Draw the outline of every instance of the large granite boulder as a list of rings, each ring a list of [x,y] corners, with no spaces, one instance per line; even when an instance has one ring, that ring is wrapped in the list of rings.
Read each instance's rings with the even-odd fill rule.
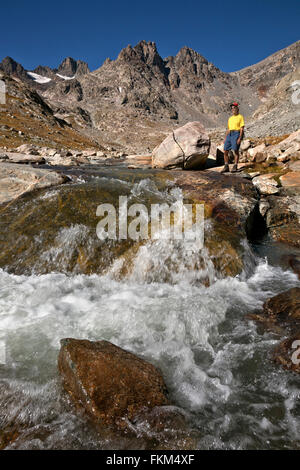
[[[190,122],[183,126],[175,130],[167,136],[165,140],[152,151],[152,166],[156,168],[162,168],[169,169],[179,167],[185,169],[198,169],[203,168],[210,152],[210,139],[203,126],[201,123],[196,121],[197,122]]]
[[[62,378],[65,390],[70,394],[76,405],[82,406],[96,423],[113,424],[124,427],[126,418],[131,420],[145,410],[145,412],[157,406],[168,405],[167,390],[161,373],[151,364],[129,352],[122,349],[106,341],[91,342],[87,340],[62,339],[58,361],[58,365]]]

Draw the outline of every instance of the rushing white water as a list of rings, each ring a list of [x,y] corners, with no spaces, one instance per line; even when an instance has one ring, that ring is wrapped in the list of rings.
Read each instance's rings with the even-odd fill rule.
[[[275,366],[270,359],[270,352],[279,339],[273,332],[260,332],[253,322],[245,318],[247,314],[261,307],[266,298],[299,284],[297,276],[255,256],[246,242],[245,271],[236,277],[218,278],[206,253],[207,263],[203,269],[211,281],[209,288],[201,284],[203,272],[190,270],[189,262],[194,253],[161,240],[142,247],[136,254],[131,275],[119,282],[114,276],[115,263],[105,275],[86,275],[55,273],[40,275],[14,275],[0,269],[0,347],[5,348],[5,363],[0,366],[0,430],[15,425],[20,431],[20,436],[8,447],[21,449],[86,448],[137,448],[137,444],[127,440],[115,442],[99,438],[80,415],[74,412],[62,396],[56,364],[61,339],[67,337],[95,340],[108,340],[147,359],[161,369],[174,403],[188,414],[191,424],[197,431],[197,448],[299,448],[299,378]],[[80,236],[86,236],[85,227],[79,226],[63,229],[57,235],[57,248],[43,253],[44,258],[57,256],[57,250],[72,251]],[[156,190],[153,186],[142,182],[133,186],[134,195]],[[165,270],[171,270],[171,280],[165,282]],[[173,263],[167,266],[166,261],[173,252]],[[150,272],[160,273],[151,278]]]
[[[284,445],[295,444],[299,430],[299,423],[293,413],[297,406],[298,390],[293,385],[294,377],[272,365],[268,357],[270,350],[278,339],[270,333],[258,334],[255,325],[245,319],[245,314],[262,305],[267,297],[298,283],[295,275],[270,266],[265,262],[260,262],[249,280],[230,278],[217,281],[208,288],[192,285],[187,278],[174,285],[163,283],[116,282],[109,277],[79,275],[70,277],[60,274],[24,277],[0,272],[0,321],[1,339],[6,345],[6,364],[0,367],[2,388],[1,401],[2,425],[14,420],[30,429],[47,424],[49,434],[44,442],[40,439],[20,440],[20,446],[50,448],[64,443],[72,447],[72,440],[82,440],[80,427],[73,415],[61,412],[58,397],[56,362],[60,339],[65,337],[86,338],[92,340],[105,339],[142,356],[161,368],[174,402],[194,416],[194,422],[204,434],[199,441],[199,447],[222,447],[252,448],[274,446],[283,441]],[[70,437],[70,425],[75,434]],[[57,426],[62,434],[57,434]]]

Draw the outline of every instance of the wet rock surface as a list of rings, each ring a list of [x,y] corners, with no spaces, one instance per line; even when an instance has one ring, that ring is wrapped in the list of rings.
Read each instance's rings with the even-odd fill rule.
[[[267,300],[264,304],[264,313],[279,323],[288,321],[289,322],[295,321],[300,322],[300,288],[296,287],[289,290]]]
[[[223,175],[215,171],[207,172],[186,172],[175,177],[175,181],[178,186],[183,189],[187,198],[189,197],[195,201],[202,202],[206,205],[206,215],[228,226],[235,226],[237,230],[246,235],[248,231],[251,231],[252,226],[251,216],[258,202],[258,194],[251,182],[244,178],[241,178],[234,175]]]
[[[132,187],[141,188],[133,200],[143,201],[148,208],[150,203],[175,202],[173,191],[182,191],[183,200],[187,203],[204,203],[205,218],[211,222],[205,231],[204,250],[186,253],[182,244],[174,242],[175,259],[170,249],[165,253],[164,266],[153,266],[153,255],[145,262],[143,276],[152,282],[162,278],[170,282],[170,272],[179,270],[183,260],[186,270],[198,269],[204,276],[203,281],[207,286],[215,277],[236,276],[243,268],[243,241],[255,227],[257,199],[257,191],[247,179],[234,176],[224,176],[214,172],[185,172],[136,169],[135,171],[125,168],[104,168],[96,170],[91,167],[84,170],[64,169],[64,173],[75,182],[52,190],[47,194],[40,193],[38,197],[29,194],[21,201],[17,201],[2,215],[1,226],[11,235],[2,239],[3,249],[0,255],[0,266],[7,266],[11,272],[20,273],[46,273],[55,270],[58,262],[61,270],[67,272],[91,274],[109,272],[117,279],[135,277],[135,264],[142,252],[142,245],[147,252],[155,251],[155,241],[114,240],[102,241],[97,237],[96,230],[97,222],[96,211],[98,204],[107,202],[119,205],[119,193],[131,195]],[[76,178],[81,178],[83,174],[87,183],[76,183]],[[24,227],[23,218],[30,220],[30,225]],[[20,215],[16,220],[13,215],[16,209]],[[124,178],[124,183],[120,183],[119,177]],[[232,230],[233,223],[237,230]],[[31,243],[34,236],[35,244]]]
[[[283,336],[290,336],[281,342],[275,349],[273,353],[273,358],[276,363],[281,365],[285,368],[292,371],[300,373],[300,349],[298,354],[297,350],[300,346],[300,287],[295,287],[270,298],[264,303],[262,313],[252,315],[251,317],[262,324],[268,329],[270,329]]]
[[[63,175],[57,172],[44,169],[39,169],[27,166],[9,163],[0,163],[0,204],[7,203],[25,194],[34,190],[40,189],[62,184],[68,179]]]
[[[76,404],[84,408],[93,420],[111,424],[115,424],[122,428],[126,426],[125,419],[131,420],[144,410],[148,410],[158,406],[168,405],[167,389],[161,374],[153,365],[138,357],[106,341],[91,342],[86,340],[64,339],[61,343],[61,348],[58,360],[58,365],[64,387]]]

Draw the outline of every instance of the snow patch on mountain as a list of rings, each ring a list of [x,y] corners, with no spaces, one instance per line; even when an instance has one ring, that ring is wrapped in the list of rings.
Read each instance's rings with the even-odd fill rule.
[[[36,82],[41,84],[48,83],[52,80],[51,79],[40,75],[33,72],[27,72],[27,73],[30,77],[31,78]]]
[[[61,78],[65,80],[71,80],[75,78],[75,75],[71,77],[65,76],[57,73],[56,75]]]

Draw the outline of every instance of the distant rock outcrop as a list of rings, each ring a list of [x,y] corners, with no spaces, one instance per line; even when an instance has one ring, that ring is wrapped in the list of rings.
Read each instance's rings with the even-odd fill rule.
[[[83,75],[90,72],[89,68],[87,63],[80,60],[75,60],[71,57],[67,57],[59,66],[57,70],[57,73],[63,76],[68,77],[73,77],[76,75]]]
[[[0,64],[0,71],[4,72],[7,75],[13,76],[25,81],[29,81],[29,78],[26,71],[25,70],[22,65],[17,62],[10,57],[9,58],[8,56],[4,58]]]

